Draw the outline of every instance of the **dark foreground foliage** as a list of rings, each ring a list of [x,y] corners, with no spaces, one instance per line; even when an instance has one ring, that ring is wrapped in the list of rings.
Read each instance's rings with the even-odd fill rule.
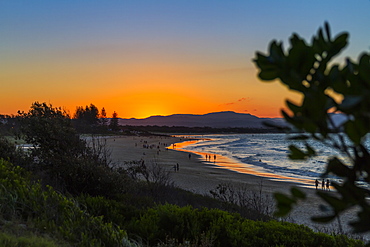
[[[345,236],[331,236],[326,234],[313,232],[310,228],[300,225],[284,222],[271,221],[267,222],[249,220],[242,217],[238,214],[233,214],[217,209],[206,209],[208,208],[195,209],[191,206],[181,207],[169,204],[165,204],[142,210],[141,213],[129,219],[124,226],[130,237],[147,244],[151,246],[173,239],[178,243],[198,243],[194,246],[210,246],[363,246],[362,242],[349,239]],[[111,215],[115,208],[120,206],[116,204],[116,207],[110,208],[109,213]],[[98,209],[90,204],[92,210]]]
[[[37,226],[40,231],[56,236],[78,246],[124,246],[123,242],[126,237],[126,232],[110,223],[104,223],[101,217],[91,216],[76,204],[73,199],[58,193],[50,187],[43,189],[40,183],[33,182],[28,178],[29,174],[21,168],[13,165],[3,160],[0,160],[0,211],[2,219],[7,221],[14,220],[30,221]]]
[[[0,164],[0,177],[1,187],[0,210],[2,221],[15,219],[34,224],[41,233],[53,235],[57,239],[62,240],[74,246],[128,246],[133,245],[127,239],[126,231],[130,238],[141,242],[145,245],[153,246],[159,243],[164,243],[170,239],[175,239],[177,243],[189,243],[198,244],[192,246],[202,246],[202,242],[213,243],[208,246],[270,246],[274,245],[283,246],[363,246],[362,242],[349,239],[344,236],[333,236],[313,232],[310,228],[289,223],[271,221],[267,222],[247,220],[238,214],[233,214],[217,209],[209,209],[205,208],[195,209],[191,206],[181,207],[168,204],[139,208],[132,206],[122,198],[122,201],[97,197],[85,196],[75,199],[59,194],[50,187],[43,189],[39,183],[33,182],[28,178],[29,173],[1,159]]]
[[[370,129],[370,52],[363,52],[355,62],[349,58],[339,64],[335,59],[348,44],[349,33],[345,32],[332,36],[329,24],[325,23],[324,27],[319,29],[316,35],[308,42],[297,34],[293,34],[289,40],[289,48],[284,50],[283,43],[275,40],[271,42],[267,54],[257,52],[254,62],[259,69],[259,79],[266,81],[273,81],[278,80],[291,90],[299,93],[302,97],[302,101],[297,104],[289,100],[285,101],[290,111],[282,111],[285,120],[295,128],[303,133],[292,138],[302,141],[304,148],[293,145],[289,146],[290,153],[289,158],[296,160],[305,160],[314,156],[320,151],[313,148],[312,142],[319,142],[337,152],[327,157],[327,165],[322,177],[329,177],[340,178],[340,182],[333,180],[332,185],[338,193],[333,195],[317,191],[317,195],[330,206],[330,215],[312,218],[318,222],[330,222],[343,213],[357,206],[360,210],[356,219],[350,223],[354,230],[358,232],[365,232],[370,231],[370,205],[368,199],[370,195],[370,154],[367,142]],[[287,214],[298,199],[295,194],[289,195],[277,194],[280,215]],[[344,121],[338,122],[334,121],[333,117],[334,113],[340,114]]]

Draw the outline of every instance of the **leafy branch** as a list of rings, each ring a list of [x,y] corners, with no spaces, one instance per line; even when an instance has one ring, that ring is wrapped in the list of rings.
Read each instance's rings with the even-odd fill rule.
[[[345,32],[332,37],[329,24],[325,23],[324,27],[319,29],[310,44],[296,34],[292,35],[290,39],[290,48],[284,51],[282,43],[275,40],[270,43],[268,54],[257,52],[254,61],[259,70],[259,78],[264,81],[273,81],[277,79],[291,90],[302,94],[302,101],[298,104],[285,100],[289,111],[282,110],[282,114],[287,122],[303,134],[293,138],[305,142],[305,151],[294,145],[289,146],[291,159],[304,160],[314,156],[318,153],[308,144],[308,140],[318,141],[329,147],[334,148],[347,157],[348,163],[343,161],[337,157],[328,158],[326,170],[321,176],[326,176],[330,174],[343,178],[343,182],[332,184],[338,193],[330,194],[318,191],[317,193],[332,209],[332,215],[321,217],[313,217],[314,221],[327,222],[332,220],[345,211],[355,206],[361,207],[357,220],[351,223],[355,231],[361,232],[370,230],[370,206],[366,199],[370,194],[368,189],[370,180],[370,154],[365,144],[366,136],[370,131],[370,57],[368,53],[363,53],[356,63],[347,58],[341,65],[332,60],[347,46],[349,34]],[[290,196],[277,194],[276,198],[280,215],[288,214],[293,204],[303,197],[295,189]],[[345,118],[344,122],[337,126],[332,119],[333,114],[342,114]],[[367,184],[366,188],[360,187],[357,181],[365,181]]]

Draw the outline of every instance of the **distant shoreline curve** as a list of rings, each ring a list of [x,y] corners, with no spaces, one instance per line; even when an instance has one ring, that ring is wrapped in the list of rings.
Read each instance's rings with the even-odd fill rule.
[[[217,154],[206,152],[200,152],[183,149],[186,147],[197,142],[207,139],[205,138],[198,138],[191,135],[172,135],[175,137],[179,137],[185,140],[183,141],[174,143],[167,149],[178,151],[185,152],[196,155],[201,162],[206,165],[213,166],[219,169],[224,169],[239,173],[244,174],[260,177],[264,179],[268,179],[274,181],[287,182],[296,184],[300,187],[314,189],[314,185],[312,180],[306,179],[302,179],[284,176],[278,175],[272,173],[260,172],[253,169],[251,165],[242,162],[236,159]],[[206,160],[206,155],[211,157],[210,160]],[[185,139],[184,136],[188,136],[190,137]],[[214,159],[214,155],[216,155],[216,159]]]

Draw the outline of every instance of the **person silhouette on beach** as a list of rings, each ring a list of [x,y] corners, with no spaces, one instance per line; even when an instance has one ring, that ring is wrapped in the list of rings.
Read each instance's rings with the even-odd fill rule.
[[[318,179],[317,178],[315,181],[315,185],[317,191],[319,183]]]
[[[330,183],[329,179],[327,179],[326,184],[326,188],[329,192],[330,190]]]
[[[216,162],[216,155],[214,155],[214,162]]]
[[[177,162],[176,166],[176,170],[179,171],[179,164]]]
[[[323,178],[322,183],[322,188],[324,191],[325,187],[325,180]]]

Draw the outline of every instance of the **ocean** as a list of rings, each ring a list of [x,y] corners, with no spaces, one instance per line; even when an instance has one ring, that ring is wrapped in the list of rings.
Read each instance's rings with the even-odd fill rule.
[[[317,156],[304,161],[293,161],[288,158],[289,150],[288,148],[290,144],[294,144],[299,147],[304,148],[304,142],[293,140],[289,140],[287,134],[272,134],[224,134],[198,135],[186,136],[186,138],[200,139],[196,142],[192,141],[186,142],[181,145],[182,150],[196,153],[202,155],[203,162],[222,168],[228,169],[244,173],[250,173],[271,179],[294,182],[299,183],[304,186],[309,187],[314,186],[315,179],[322,179],[321,176],[325,169],[328,158],[334,156],[340,157],[346,163],[345,156],[323,144],[318,142],[310,141],[309,144],[317,151]],[[331,175],[326,178],[340,182],[340,178],[335,177]],[[229,162],[220,162],[218,157],[225,157]],[[229,165],[231,163],[238,163],[235,169],[235,164]],[[216,161],[213,155],[217,155]]]

